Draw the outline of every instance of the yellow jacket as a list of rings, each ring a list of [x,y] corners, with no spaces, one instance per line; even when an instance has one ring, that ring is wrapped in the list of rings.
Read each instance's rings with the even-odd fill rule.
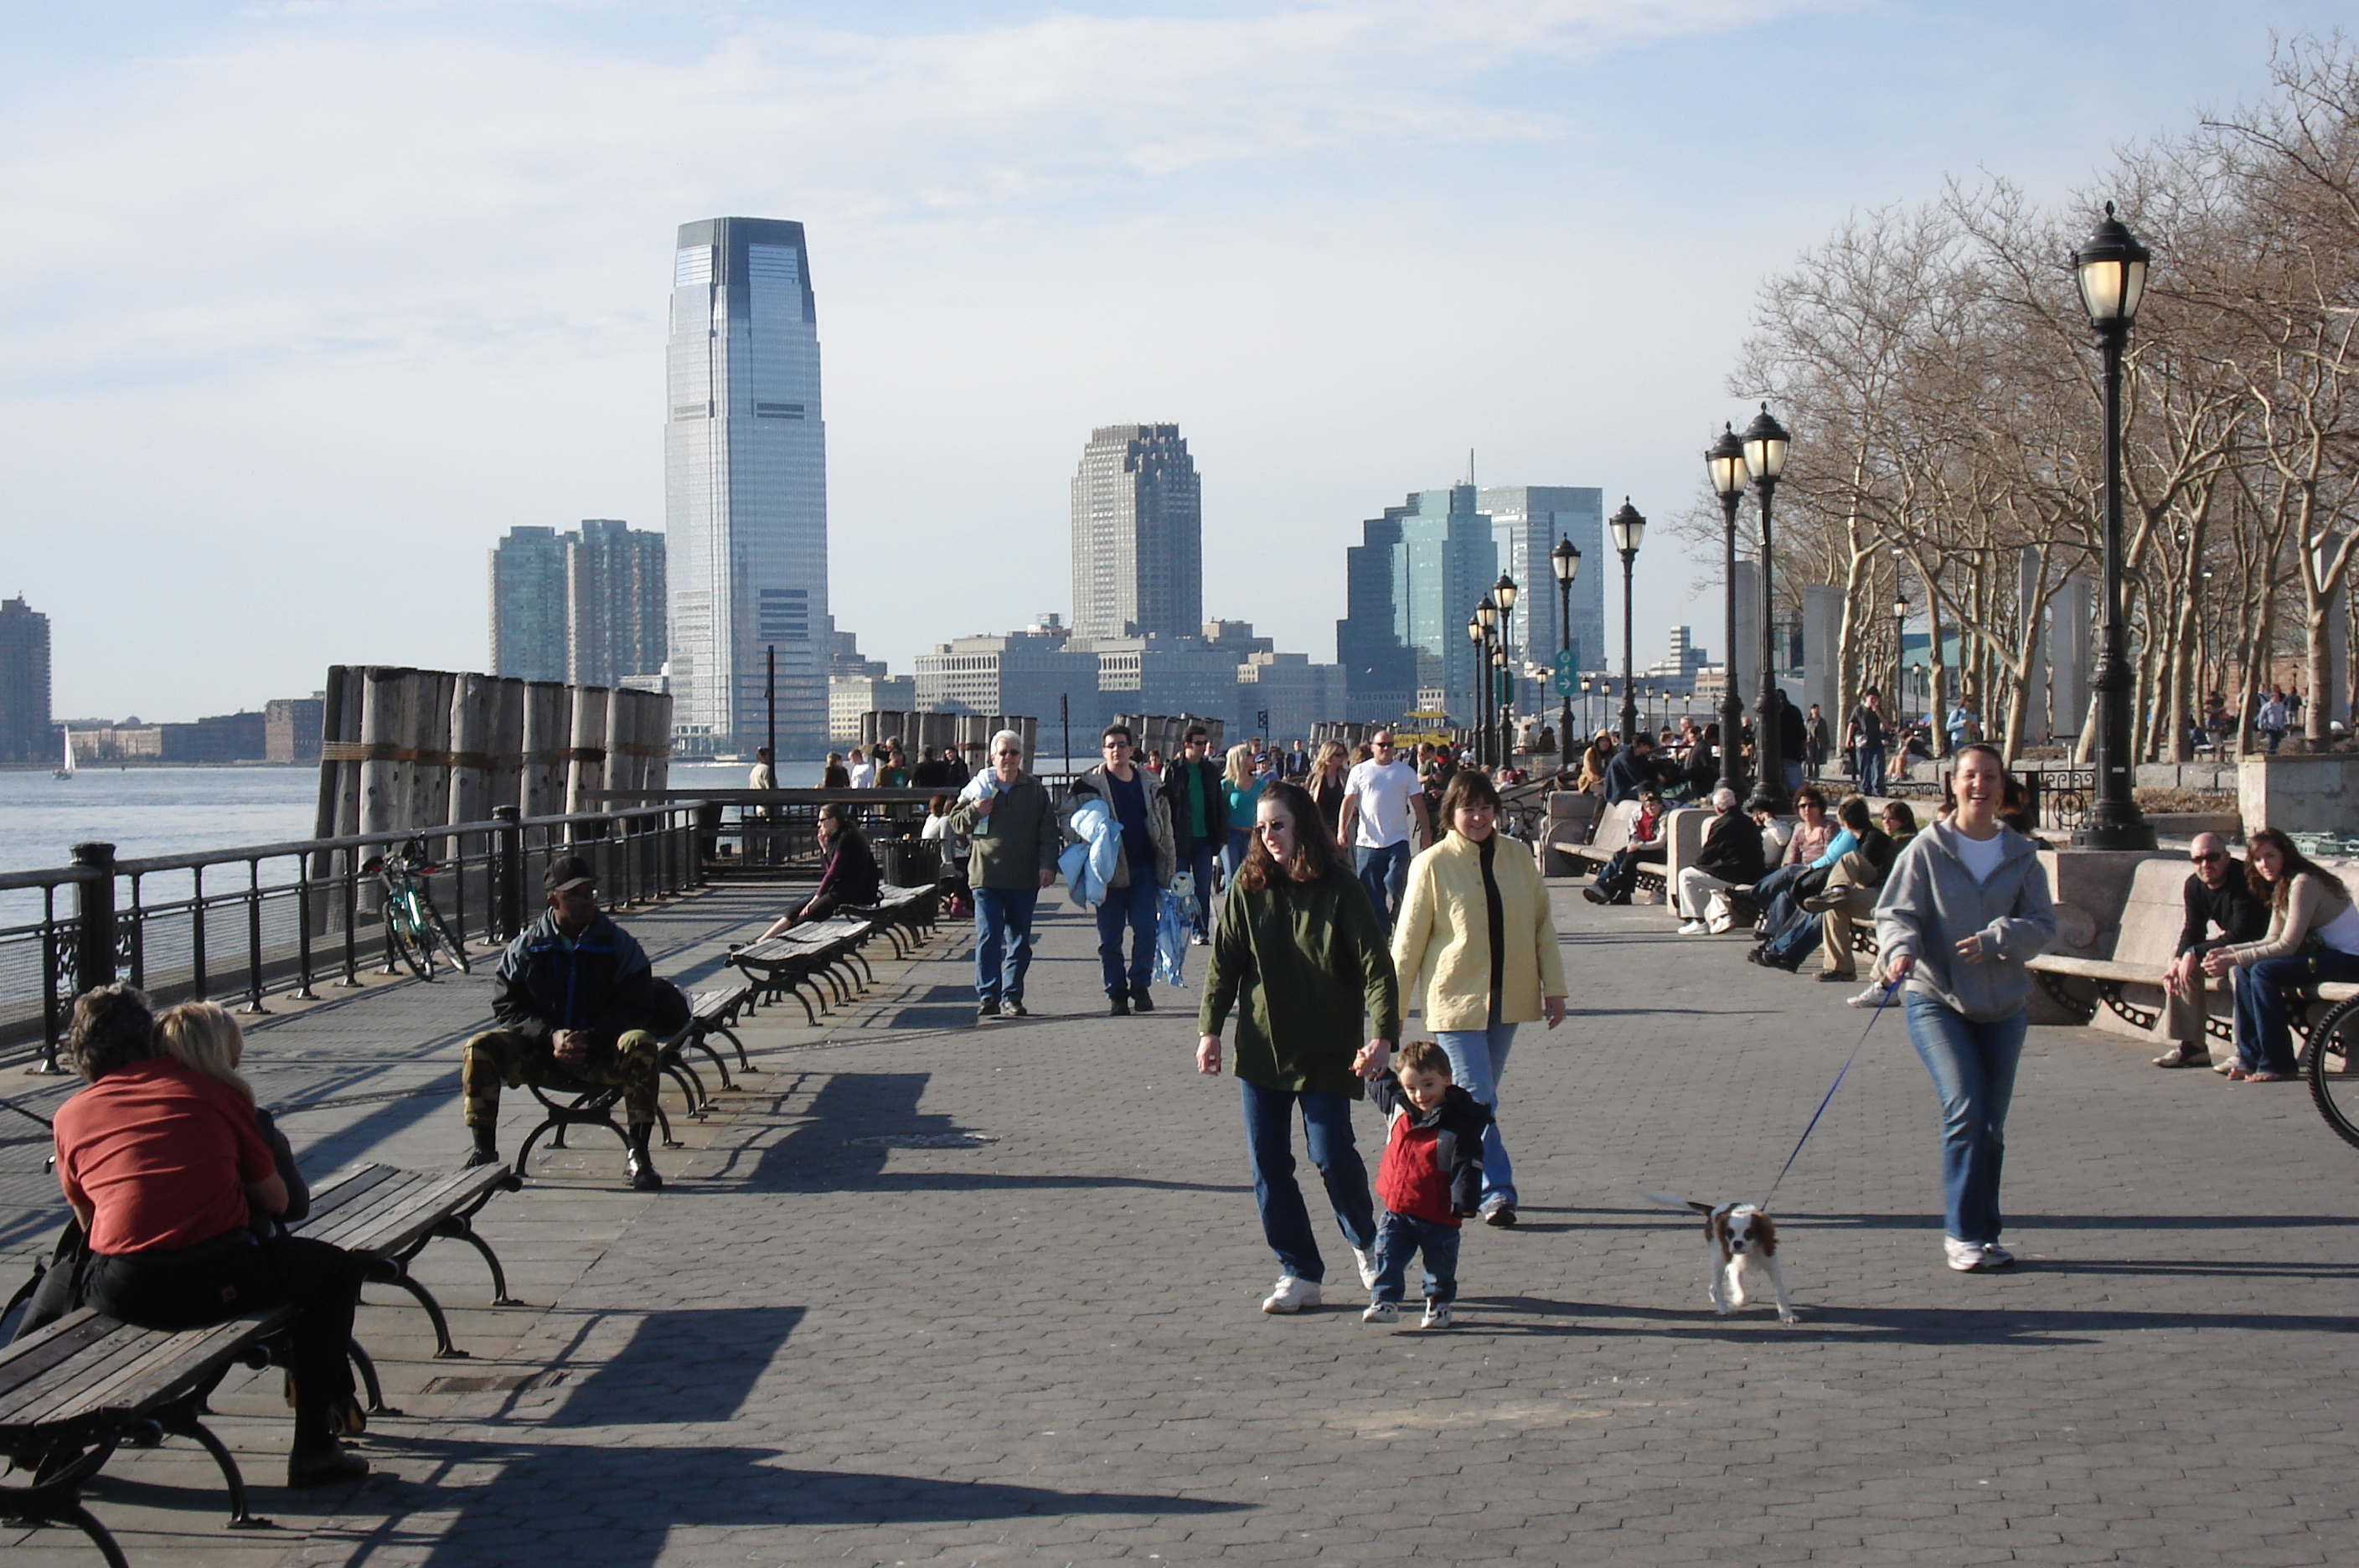
[[[1491,957],[1481,846],[1454,831],[1410,862],[1400,915],[1393,934],[1392,955],[1405,995],[1419,996],[1427,1030],[1480,1030],[1487,1025]],[[1543,996],[1563,996],[1567,988],[1544,884],[1527,845],[1495,833],[1492,874],[1501,898],[1503,955],[1501,1023],[1538,1021]]]

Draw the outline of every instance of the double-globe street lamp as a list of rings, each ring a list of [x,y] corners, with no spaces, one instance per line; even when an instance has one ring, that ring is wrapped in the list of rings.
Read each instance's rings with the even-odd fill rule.
[[[1724,520],[1724,682],[1719,709],[1721,785],[1742,796],[1744,779],[1740,743],[1744,705],[1737,687],[1737,608],[1734,568],[1736,518],[1747,479],[1745,444],[1725,422],[1723,433],[1705,453],[1712,485],[1721,503]]]
[[[1559,741],[1560,768],[1571,767],[1572,756],[1571,691],[1570,650],[1570,594],[1579,570],[1582,554],[1566,535],[1561,537],[1549,557],[1553,575],[1560,590],[1560,672],[1557,677],[1560,702]],[[1586,681],[1582,688],[1586,694]]]
[[[1768,413],[1766,402],[1741,437],[1745,464],[1757,489],[1761,519],[1760,572],[1762,687],[1756,713],[1757,782],[1754,800],[1780,815],[1789,808],[1782,757],[1783,697],[1777,686],[1775,629],[1773,499],[1790,446],[1790,435]]]
[[[1633,575],[1635,562],[1647,524],[1626,497],[1609,521],[1609,528],[1623,566],[1625,593],[1623,682],[1623,700],[1620,717],[1623,744],[1631,744],[1637,732],[1632,634]]]
[[[1517,583],[1504,571],[1492,589],[1492,597],[1501,614],[1494,655],[1494,665],[1502,688],[1497,710],[1500,742],[1495,763],[1504,768],[1509,762],[1513,717],[1516,710],[1514,665],[1507,653],[1512,640],[1512,614],[1520,593]]]
[[[1474,664],[1477,707],[1474,716],[1476,764],[1481,767],[1486,763],[1489,735],[1489,685],[1488,655],[1489,622],[1495,620],[1496,607],[1486,595],[1471,615],[1467,626]]]
[[[1907,722],[1907,696],[1904,680],[1905,626],[1909,603],[1905,594],[1896,594],[1893,605],[1895,645],[1892,684],[1894,691],[1894,707],[1892,721],[1896,728],[1905,728]]]
[[[2122,610],[2121,366],[2125,342],[2147,284],[2151,254],[2114,215],[2114,204],[2107,202],[2104,218],[2074,256],[2079,290],[2103,354],[2103,444],[2104,494],[2100,649],[2093,683],[2096,695],[2095,799],[2072,841],[2077,847],[2109,850],[2153,850],[2158,839],[2135,801],[2131,771],[2131,707],[2133,674],[2127,659]]]

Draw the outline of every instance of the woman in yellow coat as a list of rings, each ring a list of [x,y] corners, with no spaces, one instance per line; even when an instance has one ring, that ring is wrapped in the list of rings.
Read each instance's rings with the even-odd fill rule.
[[[1424,1026],[1449,1054],[1456,1084],[1495,1113],[1484,1137],[1482,1218],[1493,1226],[1513,1226],[1517,1199],[1511,1164],[1498,1132],[1497,1091],[1517,1024],[1541,1019],[1552,1029],[1564,1018],[1566,985],[1545,886],[1527,847],[1495,833],[1499,797],[1489,777],[1464,768],[1452,780],[1440,803],[1447,836],[1412,860],[1391,952],[1404,994],[1420,997]]]

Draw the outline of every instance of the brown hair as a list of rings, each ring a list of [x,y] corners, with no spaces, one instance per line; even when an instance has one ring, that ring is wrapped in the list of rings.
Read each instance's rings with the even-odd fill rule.
[[[1404,1072],[1432,1073],[1454,1081],[1452,1067],[1446,1051],[1436,1040],[1419,1039],[1404,1042],[1397,1058],[1398,1070]]]
[[[1261,889],[1277,877],[1299,883],[1317,881],[1343,868],[1339,850],[1309,793],[1295,783],[1273,779],[1261,789],[1256,802],[1277,802],[1287,811],[1294,825],[1294,849],[1282,866],[1270,853],[1256,827],[1249,826],[1247,852],[1234,878],[1234,885],[1247,891]]]
[[[156,1053],[153,1014],[147,996],[132,986],[120,983],[85,991],[75,1001],[64,1044],[76,1071],[87,1081],[94,1083],[116,1069],[152,1058]]]
[[[1478,768],[1461,768],[1454,773],[1440,801],[1440,825],[1455,832],[1455,815],[1461,809],[1488,805],[1495,811],[1501,804],[1499,794],[1492,779]]]
[[[1824,793],[1815,786],[1806,784],[1795,791],[1792,798],[1797,812],[1806,801],[1816,804],[1823,812],[1827,804]]]
[[[2298,877],[2307,873],[2320,877],[2347,902],[2351,898],[2347,887],[2339,877],[2306,857],[2284,832],[2272,828],[2262,828],[2247,836],[2245,872],[2249,888],[2256,898],[2268,901],[2273,910],[2284,910],[2291,887]],[[2281,859],[2282,874],[2273,884],[2262,875],[2252,852],[2265,843],[2276,847]]]

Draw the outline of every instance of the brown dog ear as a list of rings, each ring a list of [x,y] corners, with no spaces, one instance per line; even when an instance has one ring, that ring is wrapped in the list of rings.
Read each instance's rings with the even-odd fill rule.
[[[1775,1256],[1777,1246],[1775,1225],[1767,1214],[1756,1214],[1749,1223],[1748,1231],[1764,1258]]]

